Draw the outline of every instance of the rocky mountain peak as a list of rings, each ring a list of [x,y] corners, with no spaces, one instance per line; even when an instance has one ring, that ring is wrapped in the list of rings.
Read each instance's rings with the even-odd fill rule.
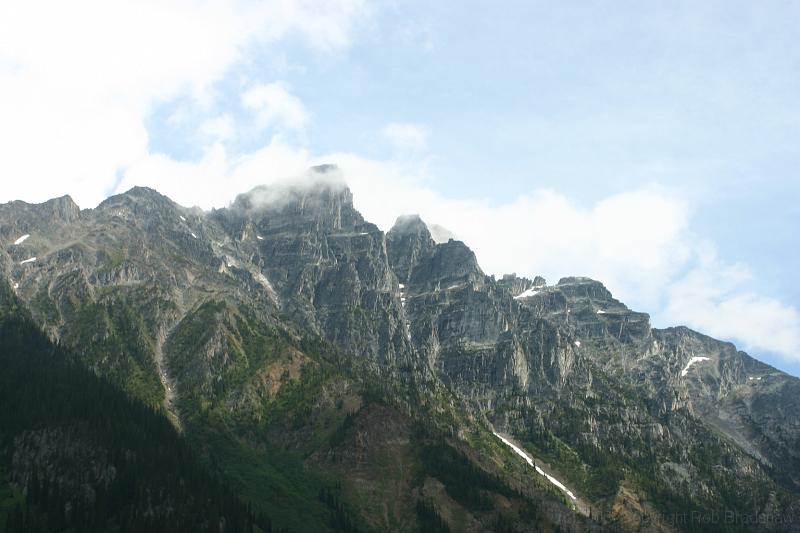
[[[61,197],[55,198],[42,203],[36,204],[29,203],[22,201],[15,201],[7,203],[3,208],[10,213],[14,213],[20,219],[30,216],[40,218],[47,218],[49,222],[72,222],[80,217],[80,209],[70,196],[66,195]]]
[[[303,231],[319,230],[329,232],[350,229],[364,223],[364,219],[354,207],[352,191],[339,179],[338,171],[324,166],[322,171],[319,166],[312,168],[304,179],[288,184],[284,183],[259,186],[237,197],[231,207],[231,211],[237,215],[252,219],[265,230],[278,228],[284,226]]]
[[[418,214],[411,214],[407,215],[402,215],[397,218],[389,233],[390,234],[396,236],[414,235],[424,238],[430,238],[431,235],[427,225]]]
[[[34,241],[38,241],[41,235],[57,232],[62,228],[80,219],[81,211],[77,204],[68,196],[62,196],[43,203],[33,204],[22,201],[15,201],[0,205],[0,211],[2,215],[2,223],[0,223],[0,240],[7,242],[14,242],[20,239],[19,244],[25,243],[29,245]],[[34,236],[32,240],[27,239]]]
[[[455,284],[482,280],[485,276],[479,266],[474,252],[461,241],[450,240],[446,243],[436,245],[431,254],[424,260],[420,262],[411,274],[411,282],[416,290],[433,290],[438,287],[451,286]]]
[[[283,209],[288,207],[293,208],[305,209],[330,205],[337,205],[341,207],[353,207],[353,195],[347,186],[326,180],[316,180],[312,182],[291,185],[281,184],[261,185],[248,192],[237,196],[232,207],[238,209],[250,212],[271,211]]]
[[[566,277],[560,279],[557,284],[558,289],[569,298],[587,298],[606,301],[614,299],[611,292],[600,282],[587,277]]]
[[[147,187],[135,186],[134,187],[122,193],[110,197],[105,200],[97,207],[97,211],[110,211],[119,212],[124,209],[130,209],[133,213],[144,214],[150,214],[156,211],[171,210],[178,206],[172,200],[153,189]]]
[[[391,267],[401,282],[406,283],[409,279],[414,266],[423,258],[428,256],[433,251],[435,244],[426,224],[417,214],[398,217],[393,227],[387,234],[387,250]]]
[[[77,220],[80,216],[80,208],[69,195],[64,195],[64,196],[50,200],[42,204],[43,211],[54,218],[68,223]]]
[[[497,282],[499,286],[505,289],[513,296],[519,296],[533,288],[539,288],[547,286],[545,278],[537,275],[532,281],[529,278],[516,276],[516,273],[504,274]]]

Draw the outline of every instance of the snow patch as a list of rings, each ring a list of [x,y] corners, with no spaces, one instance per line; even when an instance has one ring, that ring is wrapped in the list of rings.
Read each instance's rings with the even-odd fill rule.
[[[402,291],[405,287],[405,285],[401,283],[400,282],[399,287]]]
[[[702,356],[693,356],[681,372],[681,376],[686,376],[690,367],[696,363],[710,360],[710,358]]]
[[[576,347],[580,347],[581,346],[581,342],[576,340],[574,343],[574,344]]]
[[[748,380],[753,381],[761,381],[762,379],[762,377],[761,376],[757,377],[750,376],[749,378],[748,376]]]
[[[186,218],[185,217],[181,215],[180,218],[181,220],[185,222],[186,220]]]
[[[19,264],[22,264],[31,263],[37,260],[36,256],[31,258],[27,259],[20,262]]]
[[[505,444],[509,447],[518,455],[524,459],[529,465],[529,466],[534,467],[534,463],[531,457],[521,449],[499,434],[493,431],[493,434],[501,440]]]
[[[197,235],[196,234],[192,232],[191,234],[193,238],[197,239]]]
[[[25,234],[17,239],[18,240],[14,241],[13,245],[17,245],[21,244],[31,236],[29,234]]]
[[[262,237],[258,235],[256,235],[256,238],[259,240],[264,240],[263,237]]]
[[[607,313],[603,310],[599,309],[596,312],[596,314],[601,315],[601,314],[605,314]]]
[[[542,287],[533,287],[525,291],[516,296],[514,296],[514,299],[520,299],[529,297],[534,296],[538,294],[541,294],[540,290],[544,288]]]
[[[578,500],[572,491],[571,491],[556,478],[544,472],[539,466],[534,464],[533,459],[528,454],[505,438],[499,434],[493,431],[493,434],[514,451],[518,455],[526,461],[530,467],[534,468],[537,473],[545,477],[550,482],[568,495],[568,496],[574,500]]]
[[[15,282],[13,286],[13,289],[16,291],[19,287],[19,283],[17,282]]]
[[[564,492],[571,498],[575,501],[577,499],[573,493],[565,486],[558,480],[552,476],[546,473],[540,468],[537,465],[536,470],[539,474],[543,475],[554,485]]]

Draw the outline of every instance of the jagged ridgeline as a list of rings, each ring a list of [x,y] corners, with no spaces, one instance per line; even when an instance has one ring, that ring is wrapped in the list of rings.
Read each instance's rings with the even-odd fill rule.
[[[36,205],[16,202],[0,206],[0,269],[12,297],[3,309],[7,316],[25,315],[51,339],[68,349],[97,382],[155,410],[177,445],[196,455],[210,480],[236,495],[251,523],[259,514],[292,531],[622,531],[797,531],[800,524],[800,381],[756,360],[732,346],[684,328],[654,329],[647,315],[630,310],[597,281],[573,276],[551,285],[541,278],[486,276],[469,247],[415,216],[402,217],[387,234],[361,216],[336,167],[322,166],[293,184],[261,187],[239,196],[228,208],[209,211],[182,207],[151,189],[137,188],[108,199],[94,209],[81,210],[67,197]],[[37,491],[10,458],[4,476],[10,488],[3,502]],[[71,436],[53,417],[40,429]],[[6,440],[2,452],[13,459],[16,440]],[[28,461],[42,473],[47,465],[38,460]]]

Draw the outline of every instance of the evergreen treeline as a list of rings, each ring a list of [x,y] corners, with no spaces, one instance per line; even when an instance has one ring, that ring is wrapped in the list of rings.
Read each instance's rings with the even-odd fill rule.
[[[419,526],[419,531],[425,533],[450,533],[450,528],[435,509],[434,505],[430,502],[422,500],[418,500],[415,508]]]
[[[490,492],[512,497],[521,496],[508,487],[496,476],[491,475],[476,466],[465,457],[443,441],[437,441],[423,446],[420,451],[420,455],[424,469],[427,474],[437,478],[444,484],[446,492],[456,501],[472,511],[489,511],[495,508]]]
[[[358,527],[348,512],[345,506],[336,494],[326,487],[320,489],[318,498],[330,511],[329,525],[333,531],[348,533],[354,533],[359,531]]]
[[[132,399],[76,362],[68,350],[53,344],[28,317],[0,313],[0,474],[5,469],[26,496],[7,512],[5,529],[8,533],[58,531],[165,532],[188,531],[231,532],[272,531],[270,519],[262,515],[257,516],[220,481],[203,468],[186,443],[162,414]],[[0,477],[0,486],[8,481]],[[17,459],[12,469],[12,455]]]

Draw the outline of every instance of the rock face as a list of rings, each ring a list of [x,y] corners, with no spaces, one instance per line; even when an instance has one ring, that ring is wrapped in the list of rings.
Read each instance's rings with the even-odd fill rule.
[[[302,327],[318,334],[349,352],[359,353],[370,362],[370,368],[377,372],[411,365],[410,352],[402,316],[397,279],[390,267],[383,233],[373,224],[369,223],[354,209],[352,195],[346,187],[337,183],[313,182],[307,187],[282,189],[259,188],[238,197],[231,208],[217,211],[211,217],[228,231],[228,237],[236,242],[237,254],[233,267],[254,264],[276,293],[281,310]]]
[[[780,477],[796,490],[798,466],[798,433],[797,389],[800,381],[752,358],[729,343],[721,342],[683,327],[661,330],[651,329],[648,315],[631,311],[620,303],[598,282],[584,278],[564,278],[554,288],[546,288],[523,302],[553,322],[558,322],[580,340],[582,349],[608,374],[627,378],[647,397],[653,412],[661,416],[685,410],[736,443],[747,453],[760,459],[769,470],[780,465]]]
[[[389,256],[392,268],[400,281],[404,284],[408,282],[411,272],[421,258],[428,257],[434,248],[435,244],[424,222],[416,215],[411,215],[398,218],[393,228],[386,236]]]
[[[482,465],[514,460],[491,435],[492,428],[512,436],[581,497],[577,508],[602,525],[647,530],[693,529],[675,524],[674,515],[687,509],[702,513],[734,510],[744,517],[770,516],[773,530],[792,530],[785,524],[800,524],[800,381],[753,359],[732,346],[684,328],[653,329],[647,314],[629,310],[598,281],[570,276],[551,286],[541,277],[487,276],[466,244],[452,239],[437,244],[419,216],[401,217],[387,234],[363,219],[332,166],[314,168],[301,185],[260,187],[239,196],[230,207],[209,212],[181,207],[155,191],[141,187],[110,198],[95,209],[82,211],[67,197],[34,206],[17,201],[0,207],[0,269],[38,323],[53,337],[80,350],[86,363],[142,400],[163,405],[175,421],[194,427],[221,412],[233,413],[248,438],[263,434],[287,446],[319,446],[272,426],[277,398],[314,385],[317,397],[282,423],[313,428],[334,415],[344,417],[349,405],[362,405],[352,390],[356,375],[385,396],[402,395],[401,409],[385,416],[392,420],[448,420],[448,429]],[[309,356],[297,338],[321,338],[340,353],[337,371],[320,378],[327,362]],[[595,528],[591,520],[562,520],[573,511],[548,499],[546,518],[578,530]],[[318,466],[335,456],[367,461],[355,450],[304,448]],[[372,407],[354,424],[361,436],[383,410]],[[401,451],[412,454],[410,422],[405,422]],[[414,490],[434,494],[438,483],[428,480]],[[366,463],[352,467],[361,474],[380,471]],[[394,442],[383,423],[381,439]],[[373,449],[354,436],[353,446]]]

